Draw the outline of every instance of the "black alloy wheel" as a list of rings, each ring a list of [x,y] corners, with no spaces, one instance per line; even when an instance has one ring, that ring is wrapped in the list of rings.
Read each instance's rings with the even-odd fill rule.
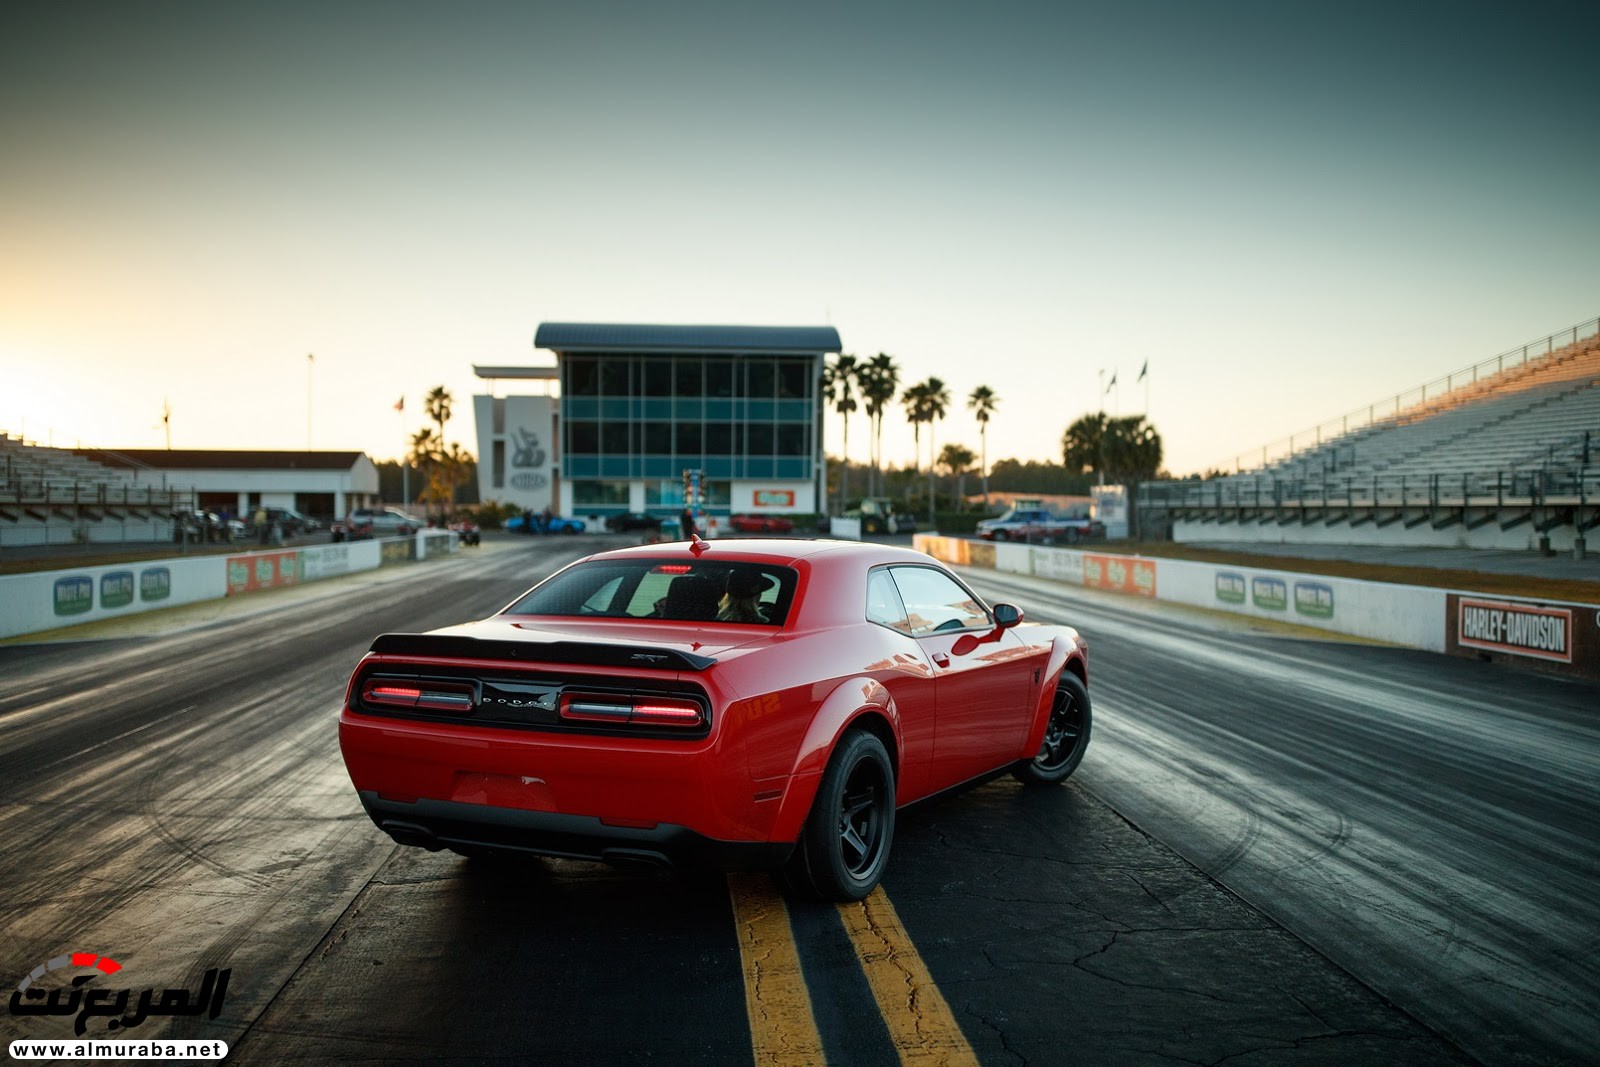
[[[1040,750],[1034,758],[1017,769],[1015,776],[1026,783],[1044,785],[1061,783],[1072,774],[1081,761],[1089,740],[1092,721],[1091,701],[1086,687],[1077,677],[1068,671],[1063,671],[1056,690]]]
[[[895,786],[893,764],[881,740],[871,733],[855,729],[845,734],[822,777],[814,805],[786,874],[790,886],[827,901],[850,901],[863,899],[877,886],[886,867],[893,836]]]

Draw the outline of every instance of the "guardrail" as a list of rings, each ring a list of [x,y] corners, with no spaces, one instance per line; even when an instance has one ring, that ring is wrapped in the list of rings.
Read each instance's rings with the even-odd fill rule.
[[[1458,388],[1526,366],[1530,361],[1554,353],[1557,349],[1600,334],[1600,315],[1519,347],[1510,349],[1397,394],[1260,447],[1258,458],[1256,450],[1238,454],[1219,464],[1219,469],[1232,468],[1235,472],[1291,458],[1308,448],[1313,448],[1355,431],[1389,422],[1411,409],[1441,398]]]
[[[1565,501],[1583,504],[1600,501],[1600,468],[1583,467],[1542,470],[1498,470],[1486,472],[1460,472],[1315,479],[1302,477],[1237,476],[1200,482],[1160,482],[1140,484],[1137,497],[1141,508],[1248,509],[1301,506],[1398,507],[1456,504],[1524,506]]]
[[[62,479],[17,477],[0,481],[0,503],[88,506],[164,507],[168,510],[187,504],[191,497],[191,491],[159,488],[128,483],[101,483]]]
[[[110,543],[160,541],[171,537],[171,514],[190,503],[191,491],[123,483],[92,483],[65,479],[15,478],[0,483],[0,549],[7,547],[97,542]]]

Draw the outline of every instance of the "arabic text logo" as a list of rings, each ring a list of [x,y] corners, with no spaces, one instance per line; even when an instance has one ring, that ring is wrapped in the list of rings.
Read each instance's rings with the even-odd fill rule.
[[[53,958],[27,973],[10,997],[9,1005],[12,1016],[75,1016],[74,1033],[83,1037],[89,1018],[106,1017],[108,1031],[136,1027],[152,1016],[205,1016],[217,1019],[223,1005],[232,968],[206,970],[199,992],[193,994],[186,988],[140,991],[136,997],[132,989],[84,988],[98,977],[122,971],[122,965],[111,957],[91,952],[73,952]],[[88,969],[89,973],[75,975],[65,988],[46,989],[35,987],[35,982],[51,972],[69,968]]]

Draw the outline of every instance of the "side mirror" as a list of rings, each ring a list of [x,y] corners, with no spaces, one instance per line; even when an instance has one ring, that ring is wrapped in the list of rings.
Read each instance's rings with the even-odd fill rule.
[[[958,656],[964,656],[970,654],[983,644],[997,641],[1004,630],[1015,626],[1023,620],[1023,611],[1014,605],[1004,604],[997,604],[992,608],[996,628],[981,637],[970,632],[961,635],[952,645],[951,654]]]

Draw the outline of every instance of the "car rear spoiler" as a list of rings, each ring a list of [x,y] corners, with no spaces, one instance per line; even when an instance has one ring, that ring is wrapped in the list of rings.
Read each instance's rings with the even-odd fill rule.
[[[455,635],[391,633],[377,636],[369,649],[373,654],[576,664],[598,666],[703,671],[716,664],[716,659],[670,648],[573,641],[532,642],[484,639]]]

